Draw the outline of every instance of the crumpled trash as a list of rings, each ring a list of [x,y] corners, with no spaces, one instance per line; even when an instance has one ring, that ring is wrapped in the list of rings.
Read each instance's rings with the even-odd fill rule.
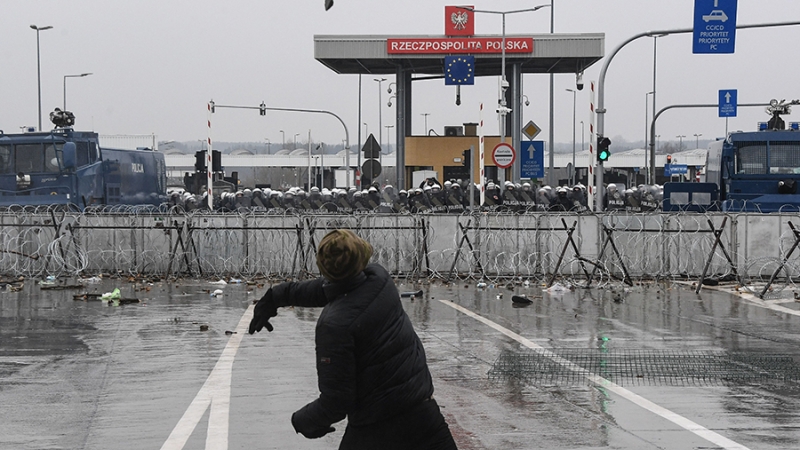
[[[208,282],[211,284],[221,285],[225,285],[229,284],[227,282],[223,280],[218,280],[220,281],[214,281]]]
[[[121,298],[121,294],[119,288],[115,288],[112,292],[108,292],[101,295],[101,300],[109,301],[110,300],[118,300]]]
[[[54,285],[56,280],[55,276],[51,275],[49,275],[43,280],[38,283],[41,285]]]
[[[95,276],[93,276],[93,277],[81,279],[80,282],[84,283],[93,284],[98,283],[102,281],[102,278]]]
[[[211,293],[211,296],[214,297],[222,296],[223,295],[223,291],[221,289],[217,289]]]
[[[100,300],[107,305],[110,301],[113,306],[120,306],[121,294],[119,288],[115,288],[112,292],[108,292],[101,295]]]
[[[244,280],[233,278],[232,278],[227,282],[230,284],[241,284],[243,281]]]
[[[546,290],[547,292],[554,293],[562,293],[570,290],[569,288],[562,285],[558,283],[555,283],[554,285],[547,289]]]

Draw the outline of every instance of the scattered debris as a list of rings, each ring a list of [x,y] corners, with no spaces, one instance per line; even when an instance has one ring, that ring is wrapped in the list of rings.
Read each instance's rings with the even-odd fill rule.
[[[484,282],[480,282],[476,284],[477,289],[478,288],[483,288],[487,287],[487,284]]]
[[[554,293],[559,293],[564,292],[569,290],[568,288],[558,283],[553,284],[550,288],[546,289],[547,292]]]
[[[200,331],[208,331],[209,327],[210,326],[203,324],[205,325],[200,325]]]
[[[140,300],[137,298],[124,298],[120,296],[113,298],[113,292],[111,293],[100,294],[96,293],[85,293],[72,296],[75,301],[101,301],[105,303],[109,303],[110,302],[113,306],[117,306],[125,304],[140,303]],[[108,297],[103,297],[108,295]]]
[[[512,302],[516,304],[532,304],[533,302],[534,301],[524,296],[517,295],[513,295],[512,298]]]
[[[423,294],[423,290],[419,289],[421,290],[416,291],[412,291],[404,292],[401,293],[401,297],[413,297],[411,298],[417,297],[421,297]]]
[[[225,333],[227,335],[237,334],[237,332],[235,331],[226,330]]]
[[[210,294],[213,297],[217,297],[222,296],[224,292],[220,289],[217,289]]]
[[[225,285],[229,284],[225,281],[220,279],[220,280],[216,281],[212,281],[208,283],[210,284],[221,285]]]

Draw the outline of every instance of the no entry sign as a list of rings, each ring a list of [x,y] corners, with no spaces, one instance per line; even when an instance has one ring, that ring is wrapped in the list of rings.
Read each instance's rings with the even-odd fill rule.
[[[498,168],[505,169],[511,167],[515,160],[516,154],[512,146],[506,143],[500,143],[494,147],[492,153],[492,157],[493,161]]]

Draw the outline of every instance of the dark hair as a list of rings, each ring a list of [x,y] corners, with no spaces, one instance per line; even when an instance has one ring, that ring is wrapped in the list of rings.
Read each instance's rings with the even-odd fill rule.
[[[350,230],[338,229],[330,232],[321,240],[317,251],[317,265],[324,277],[331,281],[341,281],[349,279],[363,271],[367,265],[373,253],[373,247],[366,241],[358,236]]]

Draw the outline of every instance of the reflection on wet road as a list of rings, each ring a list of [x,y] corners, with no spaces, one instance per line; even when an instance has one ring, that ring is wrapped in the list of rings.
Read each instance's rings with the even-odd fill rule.
[[[691,375],[676,376],[654,363],[631,371],[653,370],[653,378],[614,378],[610,367],[583,367],[575,355],[605,354],[601,364],[618,364],[611,355],[670,355],[673,366],[702,364],[693,355],[783,355],[791,368],[800,365],[799,307],[794,301],[760,302],[741,294],[706,290],[696,295],[689,286],[653,284],[626,289],[543,291],[539,288],[477,288],[471,283],[419,285],[399,283],[401,291],[422,287],[424,297],[402,300],[425,346],[436,388],[436,396],[461,449],[598,448],[637,449],[725,448],[778,449],[800,447],[800,384],[792,376],[728,379],[723,382],[694,382]],[[202,280],[147,283],[105,278],[101,283],[86,285],[83,291],[100,293],[119,287],[125,297],[137,297],[140,303],[118,305],[72,299],[77,290],[42,290],[31,279],[20,292],[0,293],[0,449],[61,449],[154,448],[177,449],[270,448],[335,448],[346,424],[336,424],[336,432],[317,440],[307,440],[292,431],[289,415],[317,396],[313,336],[318,309],[281,309],[273,333],[244,334],[253,302],[266,288],[243,284],[214,285]],[[489,376],[502,357],[522,357],[535,353],[553,363],[550,378],[523,376]],[[510,295],[517,293],[533,300],[528,306],[515,307]],[[582,383],[560,378],[579,373]],[[748,370],[764,370],[747,359]],[[224,295],[209,295],[220,288]]]

